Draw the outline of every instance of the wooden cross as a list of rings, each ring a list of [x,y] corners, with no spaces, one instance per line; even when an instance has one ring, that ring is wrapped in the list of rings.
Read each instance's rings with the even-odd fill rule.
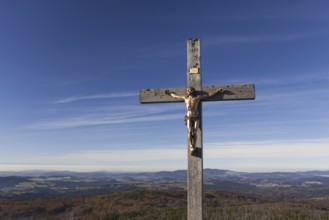
[[[202,101],[217,101],[240,100],[251,100],[255,99],[255,84],[239,85],[212,86],[202,87],[201,80],[200,43],[200,39],[189,39],[187,42],[187,88],[192,87],[196,90],[198,95],[203,95],[211,93],[223,88],[224,92],[217,93],[217,94]],[[196,155],[191,155],[190,150],[188,150],[188,168],[187,189],[188,199],[187,197],[188,205],[188,220],[199,220],[203,219],[203,178],[202,131],[202,105],[200,102],[198,108],[200,124],[197,130],[197,136],[195,146],[197,150]],[[162,89],[145,89],[140,91],[140,103],[158,103],[181,102],[184,100],[179,100],[169,95],[167,91],[175,92],[178,95],[185,96],[186,92],[186,88],[166,88]]]

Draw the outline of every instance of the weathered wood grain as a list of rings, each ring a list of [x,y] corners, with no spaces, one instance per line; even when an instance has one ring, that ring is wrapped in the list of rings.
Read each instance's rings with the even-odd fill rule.
[[[187,193],[187,202],[188,212],[187,214],[188,220],[203,220],[203,152],[202,119],[202,103],[200,103],[198,109],[200,117],[200,124],[197,130],[197,137],[196,141],[195,146],[197,150],[197,156],[192,156],[189,150],[187,152],[188,158]],[[196,91],[202,91],[201,65],[201,54],[200,39],[189,39],[187,42],[187,87],[194,87]]]

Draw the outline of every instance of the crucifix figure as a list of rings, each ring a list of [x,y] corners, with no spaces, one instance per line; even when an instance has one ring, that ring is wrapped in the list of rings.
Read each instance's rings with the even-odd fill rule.
[[[188,131],[188,159],[187,200],[188,212],[187,214],[188,220],[203,220],[203,161],[202,126],[202,102],[207,101],[249,100],[255,99],[255,84],[237,85],[213,86],[207,86],[203,87],[201,81],[201,66],[200,39],[189,39],[187,42],[187,88],[181,88],[146,89],[140,91],[140,103],[157,103],[180,102],[185,102],[187,110],[185,118]]]
[[[187,112],[184,119],[188,132],[188,143],[190,150],[190,154],[194,156],[196,156],[197,152],[195,144],[197,141],[197,131],[199,127],[200,123],[200,115],[198,111],[198,109],[200,101],[213,96],[220,92],[222,92],[225,90],[222,88],[218,89],[217,91],[210,94],[202,95],[198,95],[194,88],[190,87],[186,89],[186,95],[184,96],[180,96],[175,93],[168,90],[165,91],[165,94],[169,95],[179,100],[183,100],[185,103]]]

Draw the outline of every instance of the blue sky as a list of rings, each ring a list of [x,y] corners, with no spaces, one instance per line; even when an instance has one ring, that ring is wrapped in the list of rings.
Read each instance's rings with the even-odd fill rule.
[[[188,38],[200,37],[202,45],[202,61],[203,85],[256,84],[256,101],[242,101],[205,103],[203,111],[204,149],[204,167],[242,171],[276,171],[329,169],[329,61],[329,1],[255,1],[153,1],[149,0],[131,1],[84,1],[2,0],[0,7],[0,170],[27,170],[34,169],[87,171],[98,170],[121,171],[149,171],[187,169],[186,130],[183,120],[185,112],[183,103],[140,105],[138,95],[140,89],[186,87],[186,42]]]

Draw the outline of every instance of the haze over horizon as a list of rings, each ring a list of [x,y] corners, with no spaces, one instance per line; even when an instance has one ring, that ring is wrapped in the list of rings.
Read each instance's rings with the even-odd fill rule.
[[[134,1],[95,1],[79,0],[69,1],[16,0],[0,2],[0,171],[34,170],[111,171],[153,171],[187,169],[187,133],[184,123],[185,107],[183,103],[140,105],[138,95],[139,89],[186,87],[186,39],[197,37],[201,39],[203,85],[226,85],[255,83],[257,100],[207,103],[203,104],[204,167],[237,171],[283,171],[328,170],[329,166],[329,61],[329,2],[323,1],[312,2],[304,0],[296,1],[235,1],[181,2],[173,1],[157,2],[148,0]]]

